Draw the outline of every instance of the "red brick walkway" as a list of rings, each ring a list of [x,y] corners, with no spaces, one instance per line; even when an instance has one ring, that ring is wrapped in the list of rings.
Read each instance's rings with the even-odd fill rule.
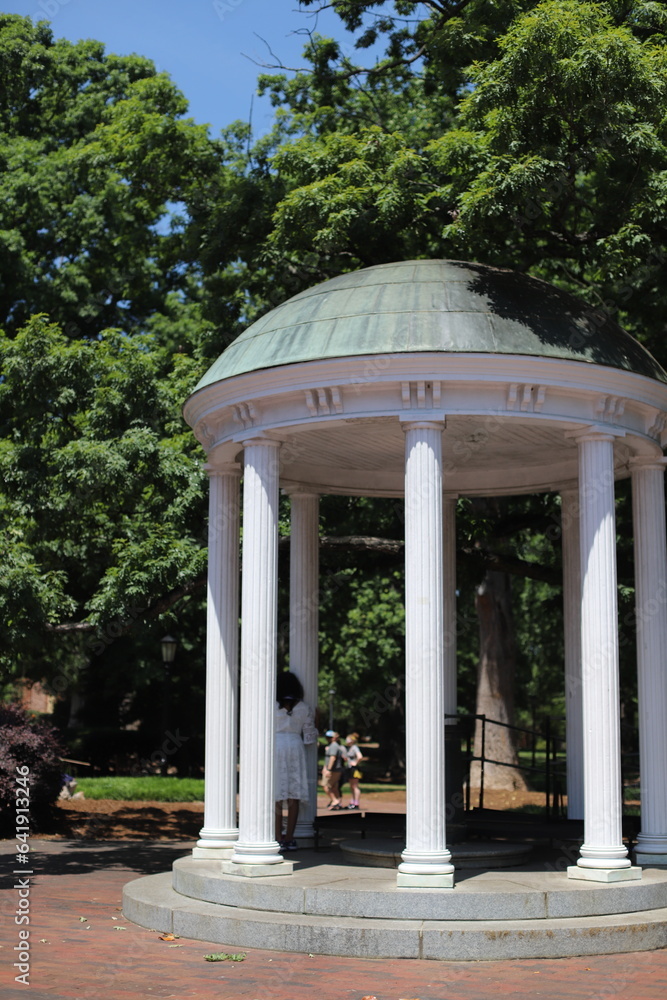
[[[132,878],[168,869],[173,859],[187,852],[191,844],[134,842],[94,843],[35,840],[30,895],[30,986],[14,982],[18,928],[13,921],[19,893],[14,888],[13,842],[0,842],[0,859],[3,873],[0,894],[0,994],[4,1000],[19,998],[84,998],[88,1000],[135,1000],[139,998],[210,998],[220,1000],[356,1000],[373,996],[380,1000],[490,1000],[495,997],[564,1000],[667,1000],[667,950],[592,958],[468,963],[446,963],[409,960],[366,960],[247,950],[243,962],[205,962],[204,954],[238,950],[217,944],[189,940],[163,941],[158,933],[140,928],[123,919],[120,908],[122,886]]]

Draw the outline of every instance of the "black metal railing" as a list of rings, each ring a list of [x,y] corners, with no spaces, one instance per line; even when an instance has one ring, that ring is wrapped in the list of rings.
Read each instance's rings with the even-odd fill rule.
[[[550,818],[557,818],[565,814],[565,761],[562,755],[564,739],[555,727],[551,718],[546,717],[543,731],[513,725],[489,718],[484,714],[457,715],[458,720],[464,724],[466,732],[464,758],[468,775],[465,785],[465,810],[470,810],[471,789],[470,778],[470,767],[475,761],[480,764],[478,808],[484,808],[485,764],[492,764],[525,772],[535,780],[539,776],[544,787],[546,816]],[[496,760],[486,755],[487,727],[491,725],[507,729],[518,736],[528,737],[531,745],[531,764]],[[479,743],[479,755],[475,754],[473,748],[478,721],[482,723]],[[543,744],[544,762],[541,766],[537,760],[538,744]]]
[[[545,798],[545,813],[548,818],[557,819],[566,816],[566,742],[563,734],[564,718],[545,716],[543,729],[515,726],[490,718],[483,714],[467,714],[455,716],[465,729],[463,758],[468,779],[465,783],[465,810],[471,810],[470,766],[475,762],[480,764],[478,808],[484,808],[485,764],[492,764],[526,772],[533,785],[542,785]],[[490,724],[507,729],[528,743],[531,756],[530,764],[495,760],[486,754],[487,728]],[[621,753],[622,799],[625,808],[629,787],[634,789],[634,799],[641,799],[638,754],[635,750],[628,750]],[[478,721],[482,723],[479,737],[479,754],[474,754],[474,743]],[[636,745],[636,730],[628,730],[626,746]],[[543,754],[543,764],[537,760],[538,753]]]

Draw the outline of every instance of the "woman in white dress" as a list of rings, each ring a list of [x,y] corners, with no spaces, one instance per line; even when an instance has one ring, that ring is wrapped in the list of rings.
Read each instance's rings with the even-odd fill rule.
[[[304,742],[314,742],[317,734],[311,709],[303,700],[303,688],[297,677],[290,672],[279,672],[277,682],[277,700],[275,724],[275,814],[276,840],[280,843],[281,849],[289,851],[297,849],[294,832],[298,816],[300,802],[308,802],[309,797]],[[283,804],[287,800],[287,821],[284,836],[282,827],[283,821]]]

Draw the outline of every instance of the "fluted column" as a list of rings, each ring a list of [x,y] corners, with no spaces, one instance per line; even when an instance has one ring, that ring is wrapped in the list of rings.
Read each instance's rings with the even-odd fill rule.
[[[444,624],[443,650],[444,664],[444,695],[446,724],[455,725],[457,710],[457,631],[456,608],[456,499],[449,497],[443,497],[443,602]]]
[[[442,443],[443,423],[415,420],[403,424],[406,437],[405,482],[405,539],[406,561],[405,577],[406,643],[406,844],[397,876],[397,886],[452,887],[454,868],[446,844],[445,801],[443,624]]]
[[[649,865],[667,865],[667,672],[665,668],[665,655],[667,648],[667,544],[665,522],[664,461],[658,460],[634,463],[632,474],[635,562],[639,736],[641,794],[641,828],[635,852],[636,862]]]
[[[304,689],[304,699],[315,713],[318,699],[318,632],[319,610],[319,497],[313,494],[291,493],[290,587],[290,631],[289,635],[290,669],[300,680]],[[318,744],[305,745],[309,793],[308,807],[301,805],[295,833],[303,847],[314,835],[314,821],[317,811]]]
[[[579,467],[581,577],[581,640],[584,748],[584,841],[577,864],[568,868],[568,876],[601,881],[613,881],[641,876],[641,869],[632,868],[622,839],[617,594],[613,436],[600,432],[591,432],[578,437]]]
[[[579,491],[569,490],[561,493],[561,515],[563,582],[564,655],[567,767],[566,781],[567,785],[568,819],[582,820],[584,816],[584,782],[581,658],[581,566],[579,528]]]
[[[239,838],[230,862],[223,863],[223,871],[233,874],[251,875],[267,873],[280,874],[279,866],[283,863],[285,874],[293,868],[291,862],[283,862],[274,833],[274,755],[277,634],[277,595],[279,443],[268,439],[256,438],[244,442],[243,534],[242,561],[239,818]]]
[[[204,823],[192,856],[200,858],[229,858],[238,836],[236,821],[238,649],[239,579],[239,533],[240,505],[239,490],[240,468],[234,464],[221,467],[206,466],[209,478],[208,564],[205,741],[205,800]]]

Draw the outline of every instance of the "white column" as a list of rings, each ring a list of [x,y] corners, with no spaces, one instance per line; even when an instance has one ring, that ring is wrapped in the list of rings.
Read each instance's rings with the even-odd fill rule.
[[[406,436],[405,489],[405,539],[406,561],[405,580],[406,638],[406,844],[397,876],[397,886],[453,887],[453,865],[446,845],[445,798],[443,624],[442,439],[443,423],[415,421],[403,424]]]
[[[566,778],[569,819],[581,820],[584,816],[584,785],[581,653],[581,566],[579,528],[579,495],[577,490],[568,490],[561,493],[561,514],[563,585],[564,653],[567,768]]]
[[[192,856],[199,858],[229,858],[238,836],[236,821],[237,738],[238,641],[239,591],[239,535],[240,505],[239,490],[240,468],[234,464],[218,468],[206,466],[209,477],[208,563],[206,673],[205,748],[205,800],[204,823]]]
[[[634,531],[638,678],[638,703],[641,795],[641,828],[635,852],[637,864],[667,865],[667,675],[665,659],[667,648],[667,544],[665,522],[664,461],[658,460],[635,463],[632,473]]]
[[[291,873],[292,862],[283,862],[274,833],[274,748],[277,641],[277,601],[279,442],[258,438],[244,442],[244,477],[242,579],[239,811],[239,838],[230,862],[223,862],[223,871],[230,874],[253,875]]]
[[[579,455],[581,579],[581,632],[584,756],[584,842],[577,865],[568,868],[568,876],[602,881],[613,881],[641,876],[641,869],[632,868],[622,838],[622,811],[621,794],[616,545],[614,496],[613,436],[599,432],[591,432],[578,438]]]
[[[445,719],[445,724],[456,724],[457,704],[457,631],[456,608],[456,499],[449,497],[443,497],[443,602],[444,624],[443,648],[444,668],[444,693],[445,715],[451,717]]]
[[[317,707],[318,695],[318,632],[319,610],[319,497],[313,494],[291,493],[290,585],[290,610],[289,657],[290,669],[300,680],[304,689],[304,699],[314,713]],[[309,792],[308,808],[301,804],[295,835],[304,847],[314,836],[314,821],[317,811],[318,746],[314,744],[305,746]]]

